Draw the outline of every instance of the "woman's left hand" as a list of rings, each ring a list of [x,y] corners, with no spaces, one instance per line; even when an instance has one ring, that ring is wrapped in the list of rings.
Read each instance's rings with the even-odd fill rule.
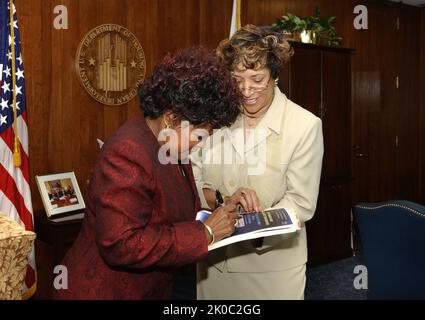
[[[225,200],[225,204],[231,204],[236,205],[240,204],[246,212],[262,212],[264,208],[262,208],[258,197],[255,191],[251,189],[247,188],[241,187],[234,192],[231,197],[227,197]]]

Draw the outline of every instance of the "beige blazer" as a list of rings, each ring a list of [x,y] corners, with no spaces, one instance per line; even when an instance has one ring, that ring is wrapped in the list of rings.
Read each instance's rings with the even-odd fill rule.
[[[307,250],[305,222],[312,218],[315,211],[319,188],[323,151],[323,140],[321,119],[291,101],[276,87],[274,99],[268,111],[255,130],[249,134],[245,143],[244,139],[242,115],[230,128],[221,129],[208,138],[203,149],[191,155],[194,173],[203,206],[208,207],[202,192],[202,188],[218,189],[225,196],[229,196],[240,187],[247,187],[256,191],[263,208],[278,207],[293,208],[302,223],[302,229],[294,234],[266,237],[261,248],[254,248],[251,241],[241,242],[210,252],[207,260],[221,271],[226,267],[228,272],[268,272],[279,271],[305,264],[307,260]]]

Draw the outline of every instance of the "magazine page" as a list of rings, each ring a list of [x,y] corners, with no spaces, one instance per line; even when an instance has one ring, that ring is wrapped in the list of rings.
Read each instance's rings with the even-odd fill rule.
[[[208,247],[209,251],[237,242],[256,238],[288,233],[294,232],[300,229],[299,223],[293,210],[282,208],[271,208],[273,209],[268,209],[263,212],[241,212],[238,219],[238,223],[234,233],[231,236],[214,243]],[[211,212],[204,210],[197,213],[197,220],[205,221]]]

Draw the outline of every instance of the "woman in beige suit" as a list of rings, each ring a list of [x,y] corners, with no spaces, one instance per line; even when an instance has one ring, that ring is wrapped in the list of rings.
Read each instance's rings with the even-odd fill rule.
[[[205,148],[192,156],[195,177],[203,205],[213,209],[217,206],[216,189],[223,195],[226,203],[239,203],[247,210],[260,211],[264,208],[277,207],[293,208],[303,226],[299,232],[236,243],[210,252],[207,262],[198,263],[198,278],[197,283],[198,299],[303,299],[306,279],[307,245],[305,222],[313,217],[318,195],[323,153],[323,141],[321,120],[285,97],[276,85],[280,68],[292,55],[292,50],[281,34],[274,32],[271,28],[248,25],[239,30],[230,40],[223,40],[217,49],[218,56],[231,71],[238,84],[243,96],[243,112],[232,126],[215,132],[205,143]]]

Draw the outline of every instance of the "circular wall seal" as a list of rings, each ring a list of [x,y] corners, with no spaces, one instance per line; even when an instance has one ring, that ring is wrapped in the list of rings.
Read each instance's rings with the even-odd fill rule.
[[[95,28],[88,32],[79,45],[76,56],[76,67],[78,75],[85,89],[94,99],[103,104],[110,105],[121,105],[126,103],[132,99],[137,95],[137,89],[143,82],[145,77],[146,63],[143,48],[133,33],[124,27],[114,24],[104,24]]]

